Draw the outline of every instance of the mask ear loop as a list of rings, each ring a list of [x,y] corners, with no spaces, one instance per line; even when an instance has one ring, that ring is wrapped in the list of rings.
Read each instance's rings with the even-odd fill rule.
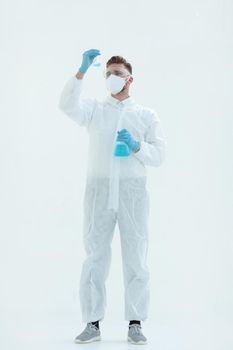
[[[126,86],[126,85],[128,82],[131,76],[131,74],[129,74],[129,76],[125,78],[125,82],[124,86],[121,91],[125,90]]]
[[[130,73],[129,76],[125,79],[127,79],[126,81],[126,85],[127,84],[129,80],[132,76]]]

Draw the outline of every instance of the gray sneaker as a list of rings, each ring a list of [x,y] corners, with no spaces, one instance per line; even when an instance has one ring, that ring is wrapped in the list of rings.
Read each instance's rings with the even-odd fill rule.
[[[132,343],[133,344],[142,345],[147,344],[147,339],[143,334],[141,330],[142,327],[138,324],[133,324],[129,326],[128,335],[128,342]]]
[[[87,325],[83,332],[77,336],[74,340],[75,343],[88,343],[96,341],[100,341],[101,339],[100,330],[96,326],[91,323],[87,323]]]

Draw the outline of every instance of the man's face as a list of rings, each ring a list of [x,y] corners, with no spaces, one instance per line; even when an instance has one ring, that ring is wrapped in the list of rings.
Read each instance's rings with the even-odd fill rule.
[[[120,77],[125,78],[126,84],[122,90],[123,91],[127,90],[132,82],[133,80],[133,78],[127,68],[121,63],[113,63],[115,64],[111,64],[106,68],[105,72],[105,76],[106,80],[111,74],[113,74]]]

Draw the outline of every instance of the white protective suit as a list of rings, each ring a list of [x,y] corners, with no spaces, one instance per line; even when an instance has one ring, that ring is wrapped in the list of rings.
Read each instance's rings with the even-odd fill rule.
[[[87,256],[82,268],[79,291],[83,322],[91,322],[104,319],[106,304],[106,293],[105,284],[109,271],[111,259],[111,244],[116,223],[118,222],[121,241],[125,294],[125,320],[146,320],[148,316],[148,310],[150,297],[149,288],[149,272],[147,264],[149,197],[146,185],[146,166],[160,166],[165,156],[165,140],[158,116],[153,110],[137,104],[131,96],[121,102],[109,94],[104,101],[80,97],[84,81],[73,76],[67,81],[60,98],[59,107],[74,121],[87,128],[89,135],[89,142],[87,178],[84,201],[84,227],[83,238]],[[117,131],[123,128],[127,129],[136,140],[141,142],[141,149],[127,157],[114,157],[114,150],[116,143]]]

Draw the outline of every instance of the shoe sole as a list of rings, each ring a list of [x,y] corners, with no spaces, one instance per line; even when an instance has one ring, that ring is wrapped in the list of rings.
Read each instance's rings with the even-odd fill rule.
[[[129,343],[137,345],[146,345],[147,343],[147,341],[140,341],[136,342],[131,339],[132,338],[128,337],[127,340]]]
[[[83,341],[78,339],[76,339],[75,338],[74,343],[79,343],[80,345],[80,343],[84,344],[85,343],[89,343],[97,341],[101,341],[101,337],[99,336],[97,337],[95,337],[88,340]]]

